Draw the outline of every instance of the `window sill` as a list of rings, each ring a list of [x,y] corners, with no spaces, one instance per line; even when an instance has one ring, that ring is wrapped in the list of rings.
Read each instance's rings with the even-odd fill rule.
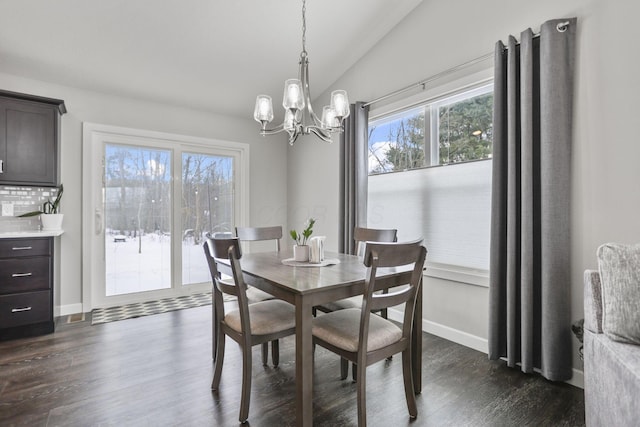
[[[482,270],[447,264],[433,263],[427,262],[424,274],[425,276],[443,279],[483,287],[489,287],[489,272],[486,270]]]

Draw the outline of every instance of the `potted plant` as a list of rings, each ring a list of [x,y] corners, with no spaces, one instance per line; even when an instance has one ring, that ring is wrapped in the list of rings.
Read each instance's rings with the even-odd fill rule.
[[[59,204],[64,190],[62,183],[58,189],[56,197],[53,201],[49,200],[43,203],[42,210],[40,211],[32,211],[18,216],[21,217],[31,217],[40,215],[40,219],[42,224],[42,228],[44,231],[59,230],[61,229],[63,218],[63,214],[59,213]]]
[[[312,235],[313,231],[313,227],[316,221],[314,218],[310,218],[307,223],[307,227],[300,234],[295,230],[291,230],[290,233],[291,238],[294,240],[295,244],[293,247],[294,257],[295,261],[304,262],[309,261],[309,247],[307,244],[308,238]]]

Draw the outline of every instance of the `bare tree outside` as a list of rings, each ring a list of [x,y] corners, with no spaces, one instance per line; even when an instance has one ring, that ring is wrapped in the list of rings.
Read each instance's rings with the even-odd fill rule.
[[[233,164],[233,158],[193,153],[183,153],[182,198],[182,205],[183,239],[190,239],[195,244],[200,244],[204,236],[218,232],[231,232],[233,228]]]
[[[234,157],[188,152],[181,153],[180,188],[175,188],[172,169],[173,150],[115,144],[106,144],[104,154],[105,242],[107,296],[138,291],[165,289],[172,286],[172,266],[178,255],[181,259],[182,273],[182,285],[205,282],[211,279],[200,247],[204,238],[217,232],[231,232],[234,228]],[[181,229],[174,230],[174,202],[171,195],[175,192],[181,199],[176,213],[181,221]],[[180,242],[180,252],[176,253],[176,247],[172,242]]]
[[[141,235],[153,232],[162,233],[170,233],[171,176],[170,152],[166,150],[158,150],[116,145],[108,145],[105,150],[105,192],[107,212],[105,216],[107,232],[114,235],[121,235],[128,238],[136,238],[140,239]]]
[[[377,174],[402,171],[431,165],[426,154],[437,149],[437,163],[432,164],[443,165],[490,158],[492,147],[493,94],[489,93],[446,104],[427,104],[419,108],[413,108],[401,114],[395,114],[390,118],[371,121],[369,128],[369,174]],[[429,133],[434,125],[437,135],[437,147],[431,147],[424,142],[429,140]],[[436,118],[433,118],[432,109],[435,109]],[[430,122],[425,119],[432,116]]]

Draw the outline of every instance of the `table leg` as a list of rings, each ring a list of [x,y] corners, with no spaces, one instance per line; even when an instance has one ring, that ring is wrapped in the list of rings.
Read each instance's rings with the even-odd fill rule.
[[[423,295],[423,286],[420,286],[418,289],[413,322],[412,335],[412,362],[413,376],[414,390],[416,394],[421,393],[422,387],[422,317]]]
[[[297,296],[295,301],[296,313],[296,420],[298,426],[312,426],[313,422],[313,357],[312,334],[312,308],[305,298]]]

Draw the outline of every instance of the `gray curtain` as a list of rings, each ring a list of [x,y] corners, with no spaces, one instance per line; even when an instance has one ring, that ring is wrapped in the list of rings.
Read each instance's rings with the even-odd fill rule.
[[[536,369],[547,379],[557,381],[570,379],[572,375],[572,355],[570,275],[570,177],[572,128],[573,80],[576,22],[574,18],[548,21],[542,25],[539,36],[535,36],[530,29],[521,33],[519,45],[514,37],[510,37],[506,48],[500,40],[495,48],[494,128],[490,270],[489,359],[505,358],[509,367],[520,365],[522,371],[528,373]]]
[[[355,254],[355,245],[353,237],[354,226],[366,226],[367,212],[368,166],[367,162],[368,144],[368,116],[369,108],[360,101],[350,105],[350,114],[344,124],[344,130],[340,138],[340,205],[339,252],[344,253]]]

